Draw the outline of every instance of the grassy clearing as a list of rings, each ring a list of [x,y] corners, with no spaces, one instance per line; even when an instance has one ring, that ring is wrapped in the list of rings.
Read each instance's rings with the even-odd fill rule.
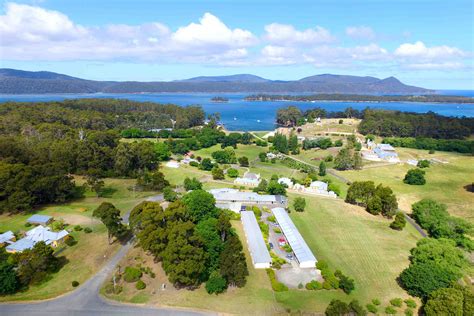
[[[401,164],[377,167],[366,169],[359,171],[348,171],[340,172],[341,175],[353,181],[369,180],[389,186],[393,189],[399,200],[399,207],[406,211],[411,211],[411,204],[423,198],[431,198],[447,205],[450,213],[456,216],[462,217],[474,222],[474,194],[468,191],[463,187],[473,181],[474,171],[474,157],[460,154],[443,152],[438,152],[432,155],[428,155],[427,151],[421,150],[397,148],[401,159],[404,160],[411,158],[421,159],[436,158],[450,163],[444,164],[432,164],[431,167],[426,169],[426,184],[421,186],[403,184],[403,179],[407,171],[415,167],[405,164]]]
[[[262,147],[254,145],[248,145],[238,144],[236,149],[234,150],[236,154],[237,158],[243,156],[247,156],[250,162],[257,159],[260,152],[264,152],[268,151],[268,147]],[[208,148],[204,148],[193,152],[196,156],[200,156],[203,158],[211,158],[212,153],[219,150],[223,150],[219,144]]]
[[[367,213],[361,208],[347,204],[340,200],[331,200],[314,197],[306,197],[308,205],[305,212],[301,213],[291,212],[291,217],[312,250],[318,259],[327,261],[332,269],[340,269],[345,274],[355,279],[356,285],[356,290],[348,296],[343,294],[342,298],[347,301],[351,299],[358,299],[361,303],[365,304],[375,297],[386,303],[394,297],[407,297],[405,291],[398,286],[396,279],[402,270],[408,266],[409,250],[414,247],[420,236],[410,227],[400,232],[388,228],[390,221],[381,217],[376,217]],[[290,294],[286,293],[277,296],[286,303],[291,305],[292,309],[322,311],[321,307],[326,305],[331,297],[341,297],[340,291],[319,291],[313,297],[311,292],[302,292],[298,295],[298,299],[291,299]],[[296,196],[292,194],[291,199]]]
[[[102,224],[98,224],[91,226],[94,232],[87,234],[81,231],[71,233],[79,243],[71,247],[65,246],[64,251],[58,251],[58,257],[65,257],[68,263],[58,272],[54,274],[46,281],[41,284],[30,287],[27,291],[8,296],[0,296],[0,302],[13,301],[42,300],[62,295],[74,289],[71,284],[72,281],[77,281],[82,284],[101,268],[118,249],[120,244],[108,245],[106,230]]]

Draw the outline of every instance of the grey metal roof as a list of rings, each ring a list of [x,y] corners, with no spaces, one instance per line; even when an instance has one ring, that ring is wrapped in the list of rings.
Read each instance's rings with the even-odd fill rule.
[[[29,218],[28,218],[27,222],[38,223],[44,223],[46,224],[52,218],[51,216],[35,214]]]
[[[235,189],[214,189],[208,191],[213,195],[217,202],[241,202],[245,203],[245,202],[249,203],[256,202],[266,203],[279,202],[286,201],[284,197],[276,195],[261,195],[254,192],[249,192],[239,191]]]
[[[272,212],[281,228],[281,229],[293,251],[299,263],[305,262],[309,262],[314,261],[315,264],[317,261],[311,250],[306,243],[284,208],[273,208]]]
[[[9,231],[5,232],[1,234],[0,235],[0,243],[4,243],[9,241],[13,239],[15,236],[12,231]]]
[[[32,249],[35,244],[36,243],[32,240],[28,240],[30,239],[22,238],[24,239],[21,239],[12,244],[8,245],[6,248],[7,251],[10,251],[21,252],[27,249]]]
[[[272,261],[270,255],[263,238],[262,234],[255,216],[254,212],[250,211],[241,211],[241,218],[246,236],[249,248],[250,253],[254,264],[263,263],[271,263]]]

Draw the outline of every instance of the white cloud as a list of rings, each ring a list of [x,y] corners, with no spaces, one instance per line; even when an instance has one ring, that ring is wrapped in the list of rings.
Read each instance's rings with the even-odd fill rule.
[[[281,65],[285,65],[292,64],[296,63],[295,57],[298,57],[299,52],[295,48],[282,46],[266,45],[261,51],[262,58],[260,62],[262,64],[277,65],[275,64]]]
[[[464,59],[468,58],[470,54],[456,47],[452,47],[444,45],[428,47],[421,40],[414,43],[405,43],[400,45],[394,52],[394,56],[403,68],[423,70],[452,70],[461,69],[467,67],[463,62]]]
[[[232,30],[227,27],[219,18],[209,13],[205,13],[201,19],[199,24],[192,23],[184,27],[179,28],[172,36],[172,37],[176,42],[188,45],[204,45],[215,44],[236,47],[249,46],[256,43],[256,38],[251,32],[237,28]]]
[[[49,10],[40,7],[11,3],[7,3],[5,7],[5,14],[0,16],[1,54],[3,59],[20,60],[131,60],[154,61],[211,62],[225,62],[229,60],[239,60],[248,56],[246,48],[256,43],[257,39],[251,32],[239,28],[231,29],[224,24],[219,18],[209,13],[205,13],[198,23],[194,23],[178,28],[174,33],[165,25],[157,22],[138,25],[117,24],[94,27],[87,27],[76,24],[65,15],[57,11]]]
[[[269,66],[274,65],[308,64],[318,67],[349,67],[382,68],[388,65],[399,68],[428,70],[435,69],[458,69],[467,67],[468,62],[472,62],[472,52],[467,52],[458,48],[444,45],[427,47],[422,41],[402,44],[392,52],[378,45],[373,39],[379,37],[371,28],[364,26],[351,26],[346,29],[347,36],[369,40],[371,44],[348,47],[335,44],[336,39],[329,30],[320,26],[299,30],[288,24],[271,23],[265,26],[263,35],[258,39],[251,31],[240,28],[231,28],[218,18],[210,13],[206,13],[196,22],[188,23],[174,30],[159,22],[147,23],[138,25],[114,24],[90,27],[78,24],[61,12],[30,5],[7,3],[0,18],[0,58],[4,60],[29,61],[59,61],[66,60],[123,61],[169,63],[176,62],[234,66],[247,65]]]
[[[422,41],[418,41],[415,43],[405,43],[401,45],[395,50],[394,54],[399,57],[409,58],[426,59],[445,59],[461,57],[465,57],[466,53],[460,49],[455,47],[445,46],[446,45],[440,46],[427,47]]]
[[[297,30],[291,25],[285,24],[273,23],[265,26],[266,33],[264,36],[265,40],[269,41],[269,42],[283,46],[288,46],[296,44],[309,45],[313,45],[317,44],[334,42],[335,39],[328,30],[322,27],[317,26],[313,29],[308,29],[301,31]]]
[[[376,34],[373,30],[372,28],[365,26],[352,26],[346,28],[346,35],[348,36],[356,39],[373,40],[376,38]]]
[[[2,38],[2,43],[6,44],[22,42],[40,42],[45,40],[54,41],[58,41],[73,40],[88,34],[87,30],[82,26],[74,24],[66,15],[56,11],[51,11],[38,7],[13,3],[6,3],[6,14],[0,17],[0,31]]]

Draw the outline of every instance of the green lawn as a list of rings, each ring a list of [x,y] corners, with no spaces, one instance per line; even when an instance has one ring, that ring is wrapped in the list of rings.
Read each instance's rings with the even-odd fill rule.
[[[304,213],[291,212],[291,217],[317,258],[328,262],[332,269],[339,269],[355,280],[356,290],[344,299],[357,299],[364,305],[374,298],[379,298],[382,302],[386,302],[395,297],[407,297],[405,291],[398,286],[396,279],[402,270],[408,266],[409,250],[415,246],[416,242],[421,236],[409,225],[401,232],[390,229],[389,225],[390,221],[378,216],[372,216],[359,207],[347,204],[340,200],[332,200],[313,197],[306,197],[308,205]],[[293,302],[293,308],[307,310],[311,306],[321,306],[327,303],[329,293],[325,291],[318,291],[324,295],[317,295],[311,299],[312,293],[305,292],[299,296],[301,302],[289,300],[288,302]],[[289,197],[294,198],[296,194]],[[283,298],[289,294],[284,294]]]
[[[236,149],[234,149],[237,157],[238,158],[242,156],[246,156],[250,162],[257,159],[260,152],[267,152],[269,147],[262,147],[254,145],[248,145],[238,144]],[[219,150],[223,150],[219,144],[208,148],[204,148],[193,152],[196,156],[200,156],[203,158],[211,158],[212,153]]]
[[[339,172],[342,176],[354,181],[364,181],[369,180],[373,181],[377,184],[382,183],[391,187],[397,195],[399,201],[399,205],[403,210],[411,212],[411,204],[423,198],[430,198],[446,204],[450,213],[456,216],[462,217],[474,222],[474,194],[467,191],[464,187],[474,180],[474,157],[460,154],[443,152],[437,152],[432,155],[428,155],[427,151],[421,150],[397,148],[401,159],[416,158],[416,159],[429,158],[437,158],[450,163],[444,164],[434,164],[429,168],[426,169],[426,184],[421,186],[411,185],[403,183],[403,179],[407,171],[415,167],[405,164],[401,164],[371,168],[358,171],[349,171]]]

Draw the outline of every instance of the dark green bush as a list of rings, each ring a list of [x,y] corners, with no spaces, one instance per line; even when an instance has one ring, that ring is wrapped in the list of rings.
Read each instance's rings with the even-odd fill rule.
[[[124,280],[129,283],[138,281],[142,276],[142,272],[140,271],[141,270],[134,267],[128,266],[125,269],[124,276]]]
[[[76,287],[79,286],[79,282],[77,281],[72,281],[71,285],[72,283],[72,287]]]
[[[138,280],[136,284],[135,285],[136,289],[138,290],[142,290],[146,288],[146,284],[141,280]]]

